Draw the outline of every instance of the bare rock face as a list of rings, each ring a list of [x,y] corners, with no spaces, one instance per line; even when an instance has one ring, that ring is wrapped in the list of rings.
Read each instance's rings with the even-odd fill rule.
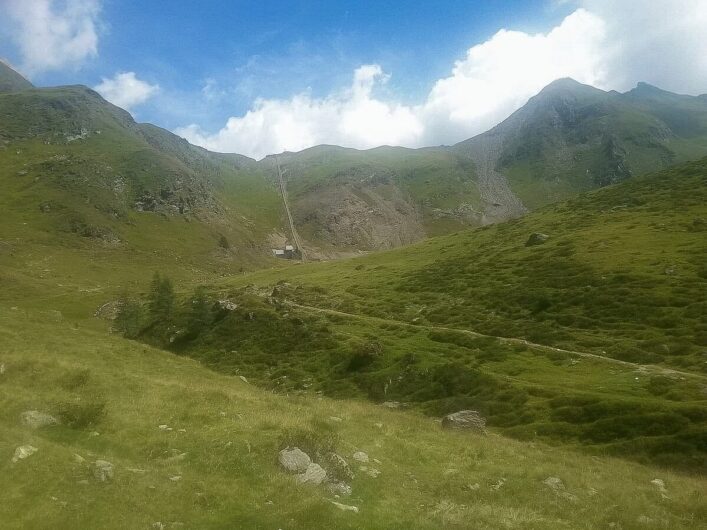
[[[22,412],[21,417],[21,423],[29,428],[36,429],[49,426],[57,425],[59,422],[56,418],[46,413],[34,410]]]
[[[476,411],[470,410],[465,410],[450,414],[444,417],[442,421],[442,428],[457,429],[471,430],[480,433],[485,433],[486,420]]]
[[[291,449],[287,448],[280,451],[278,460],[281,466],[287,471],[291,473],[305,473],[311,464],[311,458],[297,447]]]

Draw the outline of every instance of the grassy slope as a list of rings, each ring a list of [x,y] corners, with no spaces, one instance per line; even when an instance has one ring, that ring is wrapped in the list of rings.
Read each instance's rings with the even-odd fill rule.
[[[237,379],[211,372],[190,361],[107,334],[90,322],[51,321],[40,309],[12,310],[5,301],[0,304],[0,361],[4,368],[0,380],[0,485],[3,491],[0,513],[4,528],[149,528],[159,520],[169,529],[181,523],[188,528],[453,528],[596,528],[612,524],[627,528],[643,525],[677,528],[704,528],[707,517],[704,481],[611,459],[601,460],[536,444],[522,444],[491,434],[485,437],[441,431],[433,420],[360,402],[333,401],[309,395],[275,396]],[[277,447],[292,429],[306,429],[337,443],[337,450],[348,458],[356,450],[367,451],[383,474],[374,479],[359,471],[353,482],[353,495],[339,501],[361,508],[358,514],[339,511],[328,500],[336,500],[320,488],[296,486],[294,480],[279,471],[276,462]],[[61,426],[32,431],[19,424],[19,413],[32,408],[57,413],[71,411],[92,424],[76,427]],[[115,464],[115,480],[101,484],[91,475],[90,462],[104,458]],[[9,463],[16,446],[30,443],[40,451],[17,464]],[[561,478],[574,500],[553,491],[541,482],[551,476]],[[658,477],[668,486],[665,499],[650,481]],[[91,413],[98,404],[105,407],[103,417]],[[174,431],[160,431],[160,424],[168,424]],[[78,464],[75,453],[87,460]]]
[[[585,195],[569,202],[544,209],[512,223],[437,238],[404,249],[338,262],[259,272],[212,286],[212,290],[241,304],[237,312],[216,318],[195,340],[174,343],[175,350],[198,358],[221,372],[247,374],[263,384],[282,389],[314,388],[335,396],[407,401],[434,415],[469,407],[480,409],[495,427],[518,438],[547,440],[684,468],[705,469],[705,402],[704,389],[705,302],[705,198],[706,159]],[[502,337],[514,337],[600,356],[606,360],[519,343],[467,335],[465,329]],[[551,235],[546,244],[527,248],[524,243],[534,231]]]
[[[266,235],[279,225],[279,199],[276,191],[244,157],[210,154],[158,128],[134,123],[128,114],[100,99],[98,95],[83,87],[64,87],[56,89],[35,89],[0,95],[0,183],[4,189],[0,201],[4,217],[0,230],[5,265],[29,279],[45,276],[67,280],[75,273],[96,283],[131,277],[136,263],[143,267],[170,268],[175,261],[182,276],[198,276],[201,270],[229,274],[269,263]],[[173,211],[137,212],[133,204],[145,194],[165,198],[173,204],[189,205],[183,215]],[[227,239],[231,249],[220,248],[221,236]],[[69,138],[84,133],[84,138]]]
[[[258,273],[242,281],[270,284],[282,279],[306,286],[320,286],[327,294],[310,293],[311,299],[350,312],[470,329],[498,336],[515,336],[572,349],[591,351],[626,360],[662,363],[702,370],[703,360],[699,349],[705,342],[704,301],[698,294],[705,288],[705,243],[704,220],[707,213],[707,159],[577,197],[511,222],[437,238],[402,249],[345,261]],[[551,236],[545,245],[526,247],[528,236],[538,231]],[[307,300],[307,289],[301,289],[301,300]]]

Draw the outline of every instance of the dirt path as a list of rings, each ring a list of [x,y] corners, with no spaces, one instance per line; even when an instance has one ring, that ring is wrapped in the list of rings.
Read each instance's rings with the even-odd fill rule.
[[[502,344],[521,345],[541,351],[562,353],[574,355],[579,357],[593,359],[641,371],[650,371],[664,375],[673,375],[707,381],[707,377],[699,374],[671,369],[654,365],[644,365],[616,359],[592,353],[563,349],[531,342],[524,339],[494,336],[459,328],[453,328],[441,326],[414,324],[407,322],[391,319],[343,312],[336,310],[304,305],[293,302],[287,300],[286,304],[304,310],[367,321],[382,323],[391,323],[415,329],[424,329],[459,333],[478,338],[490,338],[499,340]]]

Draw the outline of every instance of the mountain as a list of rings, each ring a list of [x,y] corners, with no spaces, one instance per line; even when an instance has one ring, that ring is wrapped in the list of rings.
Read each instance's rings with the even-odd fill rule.
[[[260,266],[269,260],[268,236],[280,226],[280,199],[271,175],[264,175],[251,159],[237,155],[215,154],[194,146],[169,132],[148,124],[137,124],[127,112],[107,102],[95,92],[81,85],[55,88],[30,88],[0,94],[0,179],[4,191],[0,200],[3,216],[0,226],[0,239],[16,249],[14,256],[22,273],[30,272],[22,265],[23,258],[40,250],[47,259],[62,264],[75,263],[78,256],[97,251],[111,256],[112,266],[123,263],[127,267],[136,260],[178,260],[226,271],[234,271]]]
[[[114,247],[117,255],[126,250],[172,257],[175,241],[189,242],[191,260],[212,262],[215,267],[256,268],[271,260],[271,249],[299,241],[308,259],[325,259],[402,246],[429,237],[518,217],[540,206],[659,168],[707,154],[707,99],[677,95],[643,84],[625,94],[606,92],[566,79],[552,83],[506,120],[488,132],[453,146],[416,149],[381,147],[365,151],[323,145],[297,153],[285,153],[256,161],[240,155],[211,153],[153,125],[135,123],[130,114],[114,106],[86,87],[35,88],[6,65],[1,66],[0,81],[12,91],[0,92],[0,165],[8,192],[2,199],[4,209],[31,217],[25,226],[67,241]],[[281,171],[296,234],[292,232],[280,192],[278,165]],[[0,237],[14,237],[6,230]]]
[[[459,144],[454,148],[478,161],[490,157],[485,163],[497,176],[491,182],[502,182],[507,196],[510,190],[517,199],[497,199],[509,212],[503,212],[502,218],[522,213],[519,202],[530,210],[581,192],[614,183],[683,161],[698,158],[707,154],[707,106],[702,98],[671,94],[642,83],[635,89],[624,94],[603,91],[568,79],[562,79],[552,83],[506,120],[488,132]]]
[[[691,99],[642,85],[632,94],[605,93],[564,80],[552,86],[494,130],[456,146],[414,150],[384,147],[365,152],[328,146],[257,160],[205,151],[156,126],[142,124],[86,87],[35,88],[21,83],[0,95],[0,466],[2,528],[531,528],[698,528],[707,519],[705,377],[707,262],[707,159],[675,164],[701,150],[703,97]],[[328,263],[274,260],[270,248],[292,237],[280,193],[280,175],[285,184],[294,222],[313,258],[391,247],[440,233],[404,247]],[[475,410],[476,431],[448,429],[443,414]],[[287,473],[280,462],[297,447],[308,478]],[[645,176],[649,165],[672,167]]]
[[[324,146],[279,156],[281,163],[286,169],[295,220],[306,243],[314,249],[363,250],[386,249],[434,235],[515,218],[541,206],[671,165],[707,155],[707,100],[703,97],[679,96],[643,84],[624,94],[603,91],[565,78],[552,83],[502,123],[487,132],[448,148],[407,149],[385,147],[364,151]]]
[[[9,92],[14,92],[34,87],[31,83],[21,75],[0,59],[0,93]]]

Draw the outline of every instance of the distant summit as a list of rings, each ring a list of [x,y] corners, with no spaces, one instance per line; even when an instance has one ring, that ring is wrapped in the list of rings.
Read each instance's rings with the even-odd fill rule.
[[[4,61],[0,58],[0,93],[9,92],[14,92],[32,88],[35,88],[28,80],[12,68]]]

